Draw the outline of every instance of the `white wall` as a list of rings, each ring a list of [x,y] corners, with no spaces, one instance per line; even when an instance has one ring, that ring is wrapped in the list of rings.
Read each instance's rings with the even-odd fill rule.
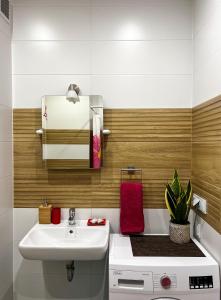
[[[64,94],[70,82],[78,83],[83,94],[101,94],[104,98],[105,107],[191,107],[192,93],[192,11],[191,0],[141,0],[137,1],[127,0],[47,0],[43,1],[31,0],[15,0],[14,11],[13,56],[13,97],[14,107],[40,107],[40,99],[45,94]]]
[[[221,93],[221,85],[220,83],[221,73],[221,1],[220,0],[194,0],[194,91],[193,106],[197,105],[218,95]]]
[[[11,36],[10,27],[0,13],[0,300],[12,300],[12,250],[13,242],[12,223],[13,222],[12,215],[12,128],[11,81]]]

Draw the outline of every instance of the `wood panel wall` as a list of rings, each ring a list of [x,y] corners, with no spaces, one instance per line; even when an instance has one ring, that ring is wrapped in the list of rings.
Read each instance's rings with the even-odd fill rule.
[[[219,96],[198,106],[193,109],[193,116],[192,159],[192,179],[194,192],[207,199],[208,203],[208,213],[206,216],[200,215],[221,234],[221,96]]]
[[[143,170],[144,198],[144,208],[164,208],[164,193],[166,181],[172,177],[174,168],[178,169],[182,179],[186,181],[191,175],[191,143],[192,113],[191,109],[105,109],[104,114],[104,120],[105,128],[111,129],[111,135],[105,138],[104,151],[104,166],[101,171],[91,170],[47,170],[42,160],[41,145],[41,138],[35,133],[36,129],[41,127],[41,114],[40,109],[14,109],[14,170],[15,184],[14,189],[15,199],[14,203],[15,207],[37,207],[46,196],[49,202],[60,207],[103,207],[110,208],[119,207],[120,169],[132,165]],[[124,176],[125,181],[130,178]]]

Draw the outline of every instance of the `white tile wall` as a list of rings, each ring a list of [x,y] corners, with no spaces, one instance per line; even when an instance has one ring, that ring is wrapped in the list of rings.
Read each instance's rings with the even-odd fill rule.
[[[218,0],[195,0],[194,3],[194,93],[193,106],[201,103],[220,94],[221,92],[220,82],[221,70],[221,62],[220,58],[221,54],[221,2]]]
[[[161,3],[160,7],[153,2],[149,1],[145,1],[143,5],[133,1],[133,7],[127,3],[130,1],[93,1],[97,4],[92,8],[93,24],[92,22],[93,39],[102,40],[142,40],[179,39],[190,39],[192,34],[191,15],[191,7],[189,1],[180,1],[179,5],[174,5],[172,10],[169,1],[165,1]],[[107,25],[104,28],[103,24]],[[126,2],[128,6],[125,5]]]
[[[12,139],[12,134],[11,136],[12,128],[12,111],[11,107],[7,106],[0,105],[0,140],[5,142],[13,140]],[[2,165],[1,163],[0,165]]]
[[[123,41],[93,42],[92,45],[92,74],[103,74],[114,75],[125,74],[129,75],[142,74],[190,74],[192,73],[192,62],[191,58],[192,44],[191,40],[180,41],[162,40],[160,41]]]
[[[3,32],[0,28],[0,64],[1,68],[0,73],[0,105],[9,106],[11,106],[12,99],[11,98],[11,40],[7,33]],[[0,16],[0,20],[3,22],[8,23],[2,18],[4,17]],[[1,23],[0,21],[0,25],[1,27]]]
[[[13,93],[14,105],[18,108],[35,108],[39,107],[40,100],[43,95],[64,95],[67,91],[67,83],[72,82],[77,82],[81,88],[81,93],[85,95],[90,94],[91,87],[90,86],[90,75],[18,75],[20,76],[13,75]],[[26,93],[23,92],[26,91]]]
[[[28,41],[20,42],[13,42],[13,74],[43,74],[43,75],[50,74],[90,74],[90,42],[72,41]]]
[[[13,291],[12,287],[13,279],[12,271],[13,269],[12,260],[13,238],[12,225],[13,221],[12,210],[13,203],[12,198],[12,109],[11,105],[12,101],[11,92],[11,39],[10,34],[11,30],[9,25],[0,14],[0,235],[1,239],[0,246],[0,300],[11,300],[13,296]]]
[[[191,107],[192,89],[190,88],[192,85],[192,76],[186,75],[109,75],[95,75],[91,77],[92,89],[92,94],[102,94],[105,107],[110,108],[146,108],[144,107],[154,108],[158,107],[165,108],[170,107],[177,108],[182,107],[187,108]]]
[[[44,7],[49,6],[53,6],[53,7],[57,6],[61,7],[61,1],[59,0],[36,0],[12,0],[13,6],[29,6],[33,7],[44,6]],[[79,6],[89,6],[91,2],[91,0],[62,0],[62,6],[74,7]]]
[[[12,28],[13,27],[9,26],[8,22],[6,22],[5,17],[4,19],[1,15],[0,20],[0,32],[2,33],[9,38],[11,38],[11,34]]]
[[[79,84],[83,94],[103,94],[106,107],[134,107],[134,96],[136,96],[136,107],[190,107],[192,98],[192,43],[191,0],[183,0],[178,1],[170,0],[140,0],[138,5],[132,0],[116,1],[99,1],[95,0],[73,1],[67,0],[60,2],[56,0],[37,1],[15,0],[14,13],[13,54],[13,102],[15,107],[40,107],[40,98],[45,94],[64,94],[70,82],[75,82]],[[133,88],[136,83],[138,88]]]
[[[0,160],[0,167],[1,165],[0,172],[0,179],[2,179],[6,178],[12,174],[12,145],[11,141],[0,141],[1,145]]]
[[[77,82],[81,88],[82,94],[99,94],[103,95],[105,107],[112,108],[116,108],[120,107],[125,108],[132,107],[136,108],[149,107],[151,108],[158,107],[164,108],[169,107],[190,107],[191,105],[192,90],[190,88],[192,85],[192,76],[186,75],[114,75],[34,75],[24,75],[16,76],[13,76],[13,83],[14,93],[13,97],[14,101],[14,105],[18,108],[35,108],[39,107],[39,103],[41,98],[44,94],[48,95],[52,94],[61,95],[66,93],[67,82]],[[139,101],[134,101],[134,99],[139,99]]]
[[[146,7],[144,6],[157,5],[155,6],[166,8],[164,7],[169,6],[174,9],[175,9],[174,6],[177,5],[177,0],[135,0],[137,1],[131,0],[92,0],[93,7],[94,6],[107,6],[111,7],[115,6],[119,7],[120,6],[132,6],[133,8],[139,6]],[[179,6],[192,3],[191,2],[191,0],[179,0]]]
[[[9,214],[11,219],[11,212],[13,204],[13,200],[12,185],[12,176],[10,175],[6,177],[6,175],[4,178],[0,179],[0,183],[1,199],[0,212],[0,216],[4,216],[6,213],[9,217],[8,213]],[[10,237],[6,237],[9,238],[12,240],[12,236]],[[12,218],[9,222],[10,223],[12,222]]]
[[[21,6],[17,7],[14,11],[14,21],[17,26],[14,26],[13,33],[14,39],[19,40],[89,40],[91,36],[90,15],[91,10],[89,6],[82,6],[76,7],[72,9],[61,4],[64,6],[57,6],[53,7],[53,11],[50,6],[45,6],[42,10],[42,6],[38,6],[33,9],[33,6]],[[25,14],[26,18],[23,18]]]

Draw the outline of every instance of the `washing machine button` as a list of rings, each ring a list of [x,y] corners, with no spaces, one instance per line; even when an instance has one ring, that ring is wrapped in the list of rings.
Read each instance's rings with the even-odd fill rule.
[[[165,275],[163,276],[162,276],[160,280],[161,286],[165,289],[169,289],[171,285],[171,280],[169,276]]]

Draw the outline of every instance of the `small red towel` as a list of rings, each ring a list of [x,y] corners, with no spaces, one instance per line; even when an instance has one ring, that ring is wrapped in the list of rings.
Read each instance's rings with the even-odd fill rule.
[[[141,183],[128,182],[125,182],[121,183],[120,193],[121,201],[120,221],[120,225],[121,233],[124,234],[131,234],[142,233],[144,230],[144,226],[143,203],[143,187]]]

